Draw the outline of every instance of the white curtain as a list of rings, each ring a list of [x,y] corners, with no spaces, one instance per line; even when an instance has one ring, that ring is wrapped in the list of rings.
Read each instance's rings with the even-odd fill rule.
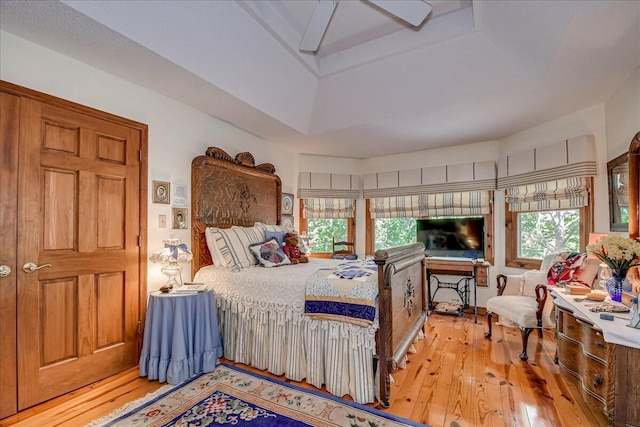
[[[372,218],[419,217],[480,215],[490,213],[490,191],[471,191],[467,192],[432,194],[425,194],[419,195],[377,198],[370,200],[370,213]]]
[[[355,213],[355,201],[350,199],[314,198],[316,199],[304,199],[303,212],[303,217],[308,218],[322,218],[326,219],[341,218],[353,218]]]
[[[590,183],[590,179],[579,177],[540,183],[508,188],[506,190],[505,200],[508,204],[509,210],[513,212],[530,211],[543,211],[586,207],[589,200]]]
[[[537,211],[579,208],[588,205],[589,199],[591,177],[597,175],[597,161],[595,141],[593,135],[583,135],[551,144],[518,152],[501,157],[498,166],[498,188],[506,189],[505,199],[511,211]]]

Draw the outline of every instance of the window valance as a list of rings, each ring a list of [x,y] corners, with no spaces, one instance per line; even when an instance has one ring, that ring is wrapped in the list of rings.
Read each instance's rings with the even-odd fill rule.
[[[462,164],[437,166],[415,169],[364,174],[364,197],[370,199],[388,197],[393,198],[399,196],[411,196],[428,194],[470,192],[480,190],[492,190],[496,188],[496,166],[493,160]]]
[[[592,135],[583,135],[574,138],[501,157],[498,164],[498,188],[504,189],[554,181],[569,178],[597,176],[597,157],[595,141]]]
[[[355,214],[355,206],[354,199],[314,198],[316,199],[306,198],[305,197],[303,207],[303,218],[322,218],[326,219],[345,218],[353,218]]]
[[[375,198],[370,201],[370,213],[372,218],[389,218],[435,216],[452,216],[481,215],[490,213],[490,196],[489,191],[469,191],[465,192],[445,193]]]
[[[358,199],[361,197],[360,184],[360,175],[327,173],[299,172],[298,191],[297,197],[302,199],[313,198],[317,199],[321,198],[336,199]]]
[[[506,188],[505,202],[509,204],[509,210],[513,212],[532,211],[541,211],[578,208],[587,206],[589,200],[590,184],[590,178],[577,177],[515,187]]]

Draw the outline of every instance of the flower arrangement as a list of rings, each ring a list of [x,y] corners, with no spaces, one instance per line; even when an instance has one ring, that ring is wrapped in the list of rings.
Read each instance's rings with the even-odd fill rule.
[[[587,251],[592,253],[612,270],[612,273],[618,277],[624,278],[631,267],[640,265],[640,242],[615,233],[603,237],[596,242],[587,246]]]

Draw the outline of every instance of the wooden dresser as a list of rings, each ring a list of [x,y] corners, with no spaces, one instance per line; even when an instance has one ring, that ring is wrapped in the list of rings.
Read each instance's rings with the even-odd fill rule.
[[[584,304],[573,301],[577,296],[571,295],[560,295],[560,291],[552,293],[556,307],[557,323],[557,362],[563,377],[576,383],[587,406],[599,408],[612,426],[640,426],[640,331],[626,327],[627,321],[617,318],[613,322],[599,319],[599,313],[590,313]],[[637,345],[632,347],[620,343]]]

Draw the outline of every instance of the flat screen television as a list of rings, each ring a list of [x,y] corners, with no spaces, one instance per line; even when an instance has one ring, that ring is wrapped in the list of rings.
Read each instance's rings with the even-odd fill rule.
[[[484,217],[453,217],[449,218],[418,219],[416,224],[417,234],[417,241],[425,244],[425,254],[429,256],[469,258],[484,258],[484,238],[485,234],[484,227]]]

